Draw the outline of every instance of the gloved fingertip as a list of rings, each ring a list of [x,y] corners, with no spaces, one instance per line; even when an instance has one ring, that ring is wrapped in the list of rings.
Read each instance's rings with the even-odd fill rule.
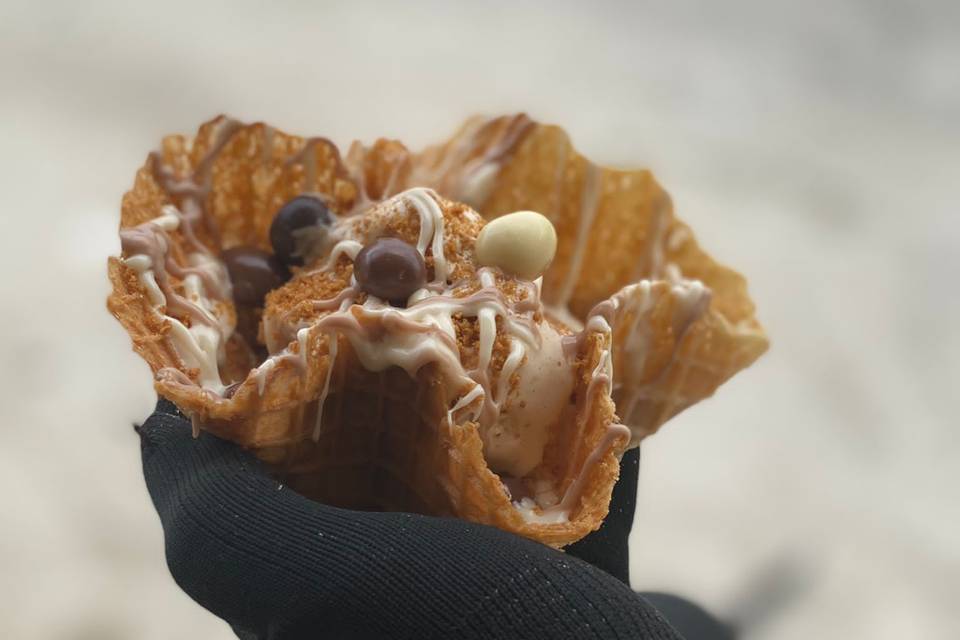
[[[135,430],[140,437],[142,456],[146,459],[161,447],[169,446],[184,440],[192,439],[192,426],[189,420],[182,415],[172,403],[163,400],[158,402],[157,409]]]

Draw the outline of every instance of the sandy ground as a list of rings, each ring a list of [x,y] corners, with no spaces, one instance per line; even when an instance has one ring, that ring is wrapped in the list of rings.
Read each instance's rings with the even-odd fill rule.
[[[652,165],[709,251],[745,272],[775,346],[767,357],[712,398],[682,415],[645,445],[632,565],[636,588],[673,590],[697,599],[719,613],[749,619],[748,638],[960,638],[956,593],[960,593],[960,446],[949,404],[960,362],[959,299],[951,285],[960,268],[957,186],[960,175],[960,14],[955,3],[885,3],[847,0],[829,3],[660,3],[523,5],[325,7],[303,2],[249,3],[3,3],[0,7],[0,268],[0,497],[0,629],[11,639],[232,638],[228,628],[181,593],[165,571],[159,525],[144,489],[131,423],[149,413],[153,399],[148,372],[105,309],[105,256],[117,252],[118,201],[145,155],[165,132],[187,131],[219,111],[345,142],[388,134],[417,146],[445,135],[467,114],[521,109],[568,127],[579,147],[601,162]]]

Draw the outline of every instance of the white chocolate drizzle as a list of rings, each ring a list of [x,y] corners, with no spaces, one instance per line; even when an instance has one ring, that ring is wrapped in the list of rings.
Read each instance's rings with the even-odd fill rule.
[[[136,271],[155,313],[170,326],[169,340],[186,368],[197,370],[199,386],[219,394],[226,390],[219,375],[219,366],[225,358],[225,343],[234,328],[231,318],[224,313],[224,303],[232,297],[232,289],[224,265],[196,235],[196,227],[201,224],[216,241],[219,235],[215,222],[203,205],[210,188],[212,165],[218,154],[242,125],[234,120],[224,119],[216,124],[211,147],[190,176],[180,178],[164,163],[159,153],[151,153],[150,162],[156,181],[171,198],[179,198],[179,207],[169,204],[163,206],[158,218],[120,232],[125,264]],[[191,250],[186,256],[188,265],[182,265],[171,255],[169,233],[178,229]],[[181,380],[178,370],[167,368],[157,372],[158,377]],[[179,294],[170,283],[169,274],[181,280],[184,295]]]
[[[569,303],[576,285],[580,278],[582,267],[587,245],[590,237],[590,231],[598,210],[601,173],[598,167],[592,163],[588,165],[581,197],[580,213],[574,247],[572,252],[567,271],[562,281],[555,301],[552,306],[561,309],[560,316],[565,310],[569,315]]]
[[[447,263],[444,253],[444,226],[443,213],[435,198],[437,194],[422,188],[416,188],[405,192],[407,201],[415,207],[420,217],[420,230],[417,248],[421,255],[425,255],[426,247],[430,246],[434,262],[435,282],[445,284],[448,276]]]
[[[595,306],[588,317],[588,324],[602,321],[614,327],[623,317],[632,316],[631,326],[625,332],[626,337],[619,351],[620,362],[616,363],[621,372],[618,379],[640,379],[647,360],[650,339],[649,328],[649,312],[653,308],[652,289],[653,281],[643,280],[637,283],[624,287],[613,296]],[[707,310],[712,292],[698,280],[683,280],[671,286],[670,295],[678,301],[672,319],[672,330],[675,350],[682,344],[689,329]],[[621,419],[631,430],[630,446],[635,446],[646,433],[641,427],[642,421],[636,419],[636,412],[643,401],[660,399],[669,401],[663,412],[670,414],[676,407],[672,404],[684,402],[682,398],[655,398],[652,389],[662,376],[668,375],[677,360],[675,355],[658,378],[645,384],[633,384],[626,388],[621,382],[613,386],[613,391],[617,392],[617,408]]]
[[[320,394],[317,401],[317,406],[315,422],[315,427],[313,433],[313,439],[318,441],[322,431],[322,424],[323,410],[326,399],[329,393],[330,384],[335,366],[338,348],[338,339],[336,334],[332,334],[328,335],[329,353],[328,373],[326,377]]]
[[[197,251],[188,255],[190,266],[179,265],[170,254],[168,233],[186,225],[179,211],[171,205],[165,205],[161,216],[138,226],[121,231],[121,241],[125,252],[133,254],[124,259],[124,264],[136,271],[155,313],[164,319],[170,327],[169,338],[185,367],[198,370],[198,383],[203,387],[219,393],[225,389],[219,374],[219,366],[225,357],[224,344],[234,327],[216,307],[224,294],[230,292],[230,284],[223,265],[206,252]],[[179,294],[170,283],[168,274],[181,278],[183,294]],[[189,328],[171,312],[189,320]]]

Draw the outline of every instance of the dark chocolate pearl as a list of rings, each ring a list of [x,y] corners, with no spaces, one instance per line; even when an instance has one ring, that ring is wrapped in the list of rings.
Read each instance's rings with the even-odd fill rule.
[[[285,267],[270,254],[259,249],[248,247],[236,247],[224,251],[221,256],[228,270],[233,287],[234,301],[238,304],[258,307],[263,306],[264,298],[268,292],[283,285],[289,275]]]
[[[422,256],[414,246],[395,238],[381,238],[363,248],[357,255],[354,264],[354,274],[361,288],[369,294],[388,301],[397,306],[403,306],[410,295],[426,284],[426,267]]]
[[[275,256],[285,265],[303,265],[304,257],[310,253],[310,245],[318,241],[317,235],[323,236],[332,221],[328,208],[320,199],[310,196],[298,196],[286,203],[278,212],[272,221],[269,234]]]

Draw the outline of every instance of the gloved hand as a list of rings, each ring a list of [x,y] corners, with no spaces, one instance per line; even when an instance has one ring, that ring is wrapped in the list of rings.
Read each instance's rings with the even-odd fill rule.
[[[637,478],[638,452],[626,453],[610,514],[602,529],[562,552],[491,527],[459,520],[402,513],[357,512],[328,506],[305,499],[271,478],[262,464],[242,448],[205,433],[193,439],[190,422],[170,403],[164,400],[140,429],[144,476],[164,530],[168,566],[176,582],[200,604],[229,623],[240,637],[265,639],[336,638],[681,638],[657,611],[627,586],[627,540],[633,517]]]

